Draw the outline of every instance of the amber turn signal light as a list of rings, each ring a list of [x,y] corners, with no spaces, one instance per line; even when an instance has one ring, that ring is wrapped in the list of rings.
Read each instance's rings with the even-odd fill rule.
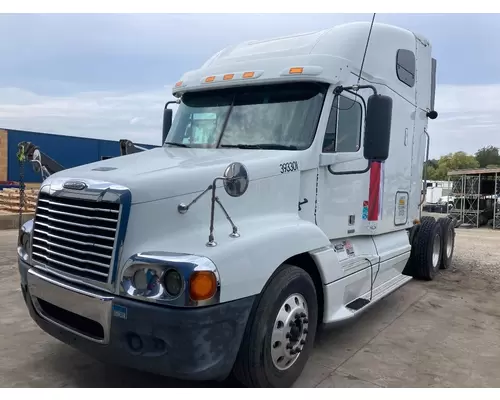
[[[210,271],[196,271],[191,275],[190,280],[190,289],[189,287],[190,298],[195,301],[207,300],[213,297],[216,292],[217,288],[217,281],[216,277],[214,273]]]

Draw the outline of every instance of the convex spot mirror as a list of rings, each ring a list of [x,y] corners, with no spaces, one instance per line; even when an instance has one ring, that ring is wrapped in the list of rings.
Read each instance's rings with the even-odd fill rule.
[[[364,144],[364,158],[370,161],[384,161],[388,158],[389,152],[391,127],[392,113],[392,98],[384,95],[377,94],[369,96],[367,104]]]
[[[239,197],[243,195],[246,191],[248,187],[249,183],[248,171],[244,165],[238,162],[234,162],[229,165],[226,169],[223,176],[225,178],[223,182],[224,188],[228,195],[232,197]]]

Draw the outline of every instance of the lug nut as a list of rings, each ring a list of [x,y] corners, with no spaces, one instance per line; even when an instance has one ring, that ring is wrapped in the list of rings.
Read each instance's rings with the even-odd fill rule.
[[[286,345],[287,350],[288,349],[292,349],[293,347],[293,345],[289,343]]]
[[[291,335],[290,333],[286,333],[285,337],[287,338],[285,339],[290,339]]]
[[[303,333],[306,334],[308,334],[308,330],[306,327],[304,330],[303,328]]]
[[[300,315],[301,318],[305,318],[306,316],[306,315],[303,311]]]
[[[304,318],[303,321],[303,323],[308,323],[308,319],[306,318]]]
[[[304,345],[306,342],[303,338],[300,342],[301,345]]]
[[[298,347],[295,351],[295,354],[302,352],[301,351],[300,347],[299,349]]]

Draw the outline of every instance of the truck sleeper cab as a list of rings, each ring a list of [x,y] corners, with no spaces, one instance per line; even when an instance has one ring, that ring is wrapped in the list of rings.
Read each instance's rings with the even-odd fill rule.
[[[33,320],[50,335],[98,359],[181,379],[222,380],[232,374],[247,387],[291,387],[301,373],[311,353],[317,329],[353,318],[413,278],[432,279],[439,270],[450,266],[454,244],[454,227],[452,219],[420,218],[422,167],[426,155],[428,119],[438,116],[433,109],[435,70],[430,45],[424,38],[397,27],[379,24],[352,23],[313,33],[240,44],[218,52],[199,69],[185,74],[172,90],[180,105],[172,122],[170,109],[165,110],[163,147],[65,170],[50,176],[42,183],[35,217],[20,229],[18,251],[22,293]],[[362,60],[367,39],[369,47],[363,64]]]

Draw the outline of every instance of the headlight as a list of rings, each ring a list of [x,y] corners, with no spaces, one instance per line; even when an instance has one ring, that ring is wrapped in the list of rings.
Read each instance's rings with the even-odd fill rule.
[[[134,274],[132,280],[135,287],[138,291],[143,292],[152,292],[156,293],[159,291],[160,279],[159,272],[153,269],[147,267],[138,269]]]
[[[162,276],[164,272],[163,269],[155,266],[151,266],[147,264],[138,264],[127,269],[122,280],[122,287],[125,291],[128,294],[135,297],[156,298],[161,298],[164,294],[164,289],[162,285]]]
[[[183,288],[183,280],[181,276],[177,271],[173,269],[169,269],[164,276],[164,283],[167,293],[173,297],[176,297],[180,295]]]
[[[147,277],[146,270],[144,269],[139,269],[139,270],[135,272],[132,281],[136,289],[142,291],[146,290],[147,286]]]
[[[209,260],[203,257],[165,253],[150,252],[137,254],[128,260],[121,278],[120,293],[125,296],[142,300],[176,306],[200,306],[218,303],[220,296],[220,282],[218,272],[214,264]]]

